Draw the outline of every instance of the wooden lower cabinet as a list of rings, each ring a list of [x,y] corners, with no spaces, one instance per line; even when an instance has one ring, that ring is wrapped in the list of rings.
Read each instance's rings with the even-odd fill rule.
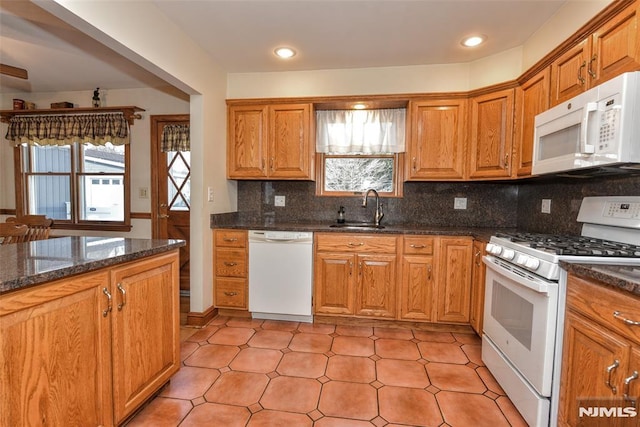
[[[469,324],[471,280],[472,239],[467,237],[401,236],[356,234],[315,233],[316,247],[314,269],[314,314],[346,316],[441,323]]]
[[[477,334],[482,335],[484,308],[486,267],[481,259],[486,253],[485,247],[487,242],[474,240],[473,245],[473,261],[472,268],[471,291],[470,324]]]
[[[458,238],[452,237],[440,237],[439,258],[437,309],[437,321],[444,323],[469,323],[470,309],[471,285],[472,245],[472,239],[463,237]]]
[[[119,424],[165,383],[179,368],[179,264],[177,251],[129,263],[122,266],[64,279],[2,296],[0,307],[0,396],[0,426],[33,425],[59,425],[110,426]]]
[[[325,315],[348,315],[379,318],[395,318],[396,310],[397,256],[396,258],[397,236],[376,236],[353,234],[331,234],[315,233],[316,251],[314,269],[314,313]]]
[[[567,288],[567,311],[564,329],[564,344],[562,360],[559,417],[559,426],[573,426],[580,425],[579,406],[632,406],[631,402],[625,399],[625,393],[630,399],[637,400],[640,395],[640,378],[635,378],[640,371],[640,326],[628,325],[613,316],[614,311],[619,311],[621,317],[640,322],[640,298],[632,296],[628,293],[607,288],[591,280],[587,280],[570,275]],[[589,425],[618,425],[606,423],[615,421],[601,418],[602,423]]]
[[[243,310],[248,310],[248,232],[244,230],[233,230],[219,229],[213,231],[214,245],[214,307],[219,308]]]
[[[173,284],[179,283],[179,265],[177,253],[147,259],[111,270],[112,296],[113,300],[112,339],[114,412],[116,423],[119,423],[136,410],[145,400],[162,386],[179,369],[180,351],[179,326],[179,290]]]

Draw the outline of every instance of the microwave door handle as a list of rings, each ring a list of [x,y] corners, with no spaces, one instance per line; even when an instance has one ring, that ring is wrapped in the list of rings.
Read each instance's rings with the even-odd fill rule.
[[[580,150],[582,154],[591,154],[595,153],[595,145],[589,143],[589,122],[591,113],[597,111],[598,107],[598,102],[588,102],[584,108],[584,113],[582,122],[581,126],[580,139]]]

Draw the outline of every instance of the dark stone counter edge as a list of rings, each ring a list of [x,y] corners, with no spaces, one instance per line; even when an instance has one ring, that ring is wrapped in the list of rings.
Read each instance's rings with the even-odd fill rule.
[[[182,240],[167,240],[167,244],[143,250],[139,250],[135,252],[99,260],[88,261],[81,264],[75,265],[28,276],[29,277],[20,277],[0,283],[0,295],[14,291],[20,290],[72,276],[95,271],[104,268],[121,264],[156,255],[174,250],[186,245],[186,242]]]
[[[385,234],[437,235],[458,236],[469,236],[487,243],[492,235],[500,231],[505,232],[514,231],[514,229],[496,228],[462,227],[449,227],[431,226],[423,224],[381,224],[385,227],[381,229],[331,227],[331,223],[310,221],[300,222],[273,222],[252,218],[244,218],[236,213],[227,213],[223,214],[211,214],[210,227],[214,229],[268,230],[281,231],[344,233]]]
[[[587,264],[580,264],[561,261],[560,266],[568,272],[573,275],[588,279],[592,279],[600,282],[605,286],[630,293],[640,298],[640,281],[633,280],[632,278],[624,278],[617,274],[617,270],[629,266],[617,265]]]

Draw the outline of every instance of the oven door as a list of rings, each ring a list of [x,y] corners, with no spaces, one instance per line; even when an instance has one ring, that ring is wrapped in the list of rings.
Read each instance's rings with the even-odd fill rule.
[[[541,396],[550,397],[551,389],[556,326],[557,319],[558,283],[548,281],[495,257],[485,256],[483,260],[487,266],[484,320],[483,332],[508,361]]]

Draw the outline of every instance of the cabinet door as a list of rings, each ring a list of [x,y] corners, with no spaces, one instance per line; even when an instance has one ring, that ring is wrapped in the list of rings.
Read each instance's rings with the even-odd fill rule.
[[[342,253],[317,253],[314,266],[315,274],[314,284],[315,288],[314,295],[314,314],[354,314],[354,269],[355,255]]]
[[[395,255],[370,255],[366,254],[357,256],[358,279],[356,289],[356,300],[355,313],[360,316],[384,317],[391,318],[395,318],[396,294],[396,261],[397,259]]]
[[[111,279],[114,297],[113,308],[113,367],[114,409],[117,424],[130,414],[152,394],[162,386],[179,368],[179,299],[178,276],[179,272],[178,251],[142,260],[112,270]]]
[[[269,107],[269,124],[270,128],[269,139],[269,168],[268,175],[272,178],[301,179],[311,179],[311,161],[312,153],[310,145],[311,113],[311,104],[283,104]]]
[[[434,282],[435,270],[433,256],[426,256],[404,255],[402,265],[402,275],[400,313],[402,319],[412,320],[431,321],[435,320],[434,312],[435,280]]]
[[[622,385],[623,379],[628,370],[628,363],[630,348],[629,344],[619,336],[581,316],[569,310],[566,317],[560,393],[559,419],[567,425],[574,426],[579,425],[578,410],[581,399],[608,399],[622,397]],[[615,394],[611,387],[616,387]]]
[[[640,3],[636,2],[618,14],[609,22],[604,25],[592,35],[592,48],[589,68],[592,87],[625,72],[640,70],[640,32],[639,23]]]
[[[513,135],[514,93],[514,89],[508,89],[473,98],[471,102],[471,119],[469,163],[470,171],[469,178],[494,178],[509,177]]]
[[[440,242],[438,279],[437,322],[469,323],[472,255],[472,243],[471,239],[455,238],[441,238]]]
[[[471,293],[471,301],[470,322],[473,329],[480,335],[482,335],[485,289],[485,276],[486,268],[481,258],[485,255],[485,243],[480,241],[473,241],[473,248],[472,282]]]
[[[0,426],[48,425],[55,426],[81,425],[86,426],[113,425],[111,391],[110,315],[102,313],[108,306],[106,292],[109,288],[109,278],[107,272],[80,276],[8,295],[4,295],[0,312],[0,406]]]
[[[268,132],[267,127],[267,107],[262,105],[254,106],[231,106],[228,110],[227,173],[228,178],[233,179],[251,178],[258,179],[267,177],[266,153]]]
[[[551,106],[556,105],[573,97],[581,93],[588,88],[587,74],[587,68],[590,57],[590,52],[591,46],[590,39],[585,39],[579,44],[556,59],[551,65]]]
[[[459,179],[464,179],[464,151],[466,135],[467,100],[453,100],[451,101],[419,101],[410,103],[410,127],[406,171],[408,180]]]
[[[516,116],[514,134],[514,154],[513,159],[515,174],[519,177],[531,175],[535,121],[535,116],[549,108],[550,68],[548,67],[530,79],[516,90]]]

